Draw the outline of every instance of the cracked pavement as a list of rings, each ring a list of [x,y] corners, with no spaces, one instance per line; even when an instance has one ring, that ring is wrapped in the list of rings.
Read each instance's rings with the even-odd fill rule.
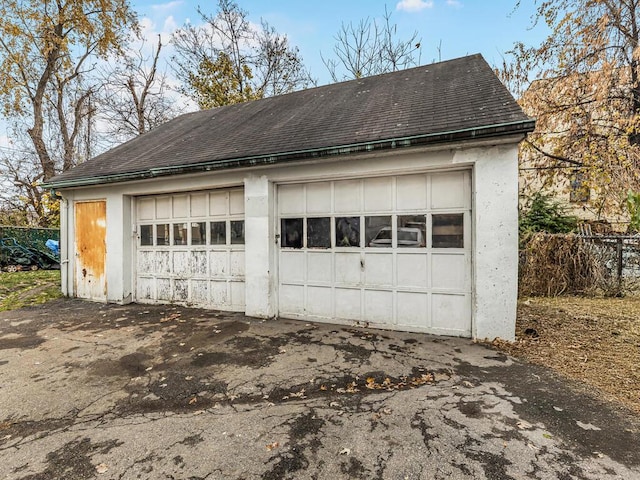
[[[286,320],[258,320],[235,314],[163,305],[109,305],[64,299],[38,307],[0,313],[0,478],[13,479],[341,479],[640,479],[640,421],[629,412],[542,368],[522,363],[469,340]]]

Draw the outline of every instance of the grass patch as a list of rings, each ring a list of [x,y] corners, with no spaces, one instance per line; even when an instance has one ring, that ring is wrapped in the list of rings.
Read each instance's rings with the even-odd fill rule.
[[[494,346],[514,356],[523,358],[533,363],[546,366],[564,375],[594,387],[639,413],[640,412],[640,296],[622,298],[538,297],[519,301],[515,342],[494,341]]]
[[[0,272],[0,311],[6,311],[44,303],[62,296],[60,285],[60,270],[38,270],[40,271],[6,272]]]

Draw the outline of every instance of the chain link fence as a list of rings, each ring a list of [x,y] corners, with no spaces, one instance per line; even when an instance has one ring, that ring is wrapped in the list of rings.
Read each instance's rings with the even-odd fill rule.
[[[26,247],[39,249],[40,250],[48,250],[45,244],[47,240],[51,239],[59,242],[60,236],[59,229],[22,227],[10,226],[0,226],[0,238],[13,238],[20,244]]]

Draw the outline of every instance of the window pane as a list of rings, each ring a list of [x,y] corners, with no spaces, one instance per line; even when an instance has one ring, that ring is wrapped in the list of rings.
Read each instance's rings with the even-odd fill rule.
[[[281,246],[291,248],[302,248],[303,238],[303,218],[294,218],[292,219],[281,219]]]
[[[191,245],[202,245],[206,244],[206,222],[191,222]]]
[[[570,202],[578,203],[582,203],[590,201],[590,187],[588,179],[584,173],[576,169],[573,173],[570,179]]]
[[[188,224],[184,223],[178,224],[173,224],[173,234],[174,238],[173,243],[175,245],[187,245],[187,234]]]
[[[169,224],[157,224],[156,227],[156,246],[166,245],[170,245],[169,234]]]
[[[238,221],[231,221],[230,224],[231,244],[245,244],[245,235],[244,220]]]
[[[464,248],[464,243],[463,214],[434,214],[432,217],[432,248]]]
[[[322,218],[307,218],[307,248],[331,248],[331,219],[327,216]]]
[[[140,225],[140,246],[149,246],[153,245],[153,225]]]
[[[336,247],[356,247],[360,246],[360,217],[338,217],[335,219],[336,225]]]
[[[397,228],[396,232],[397,238],[397,246],[403,248],[417,248],[426,246],[426,215],[403,215],[397,217]]]
[[[365,217],[365,245],[371,247],[392,247],[392,235],[391,216],[372,216],[370,217]]]
[[[212,245],[226,245],[226,222],[222,221],[216,222],[210,222],[210,241]]]

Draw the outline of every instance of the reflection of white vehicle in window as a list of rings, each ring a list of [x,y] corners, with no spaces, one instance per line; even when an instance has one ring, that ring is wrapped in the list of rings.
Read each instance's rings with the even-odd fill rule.
[[[426,244],[422,230],[420,228],[402,227],[397,228],[397,243],[398,247],[422,247]],[[369,247],[390,247],[392,244],[392,227],[383,227],[369,243]]]

